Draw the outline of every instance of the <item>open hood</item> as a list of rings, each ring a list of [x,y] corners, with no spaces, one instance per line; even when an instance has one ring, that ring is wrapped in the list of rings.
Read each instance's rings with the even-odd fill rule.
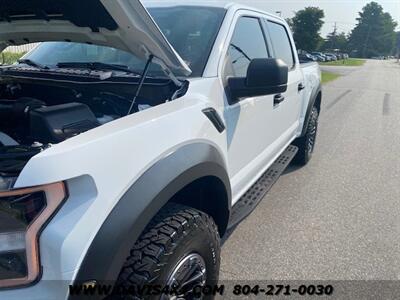
[[[153,54],[154,62],[160,64],[165,70],[169,69],[177,76],[187,76],[191,74],[191,70],[167,40],[139,0],[0,0],[0,51],[9,46],[20,45],[30,43],[48,41],[67,41],[93,44],[112,47],[129,52],[146,61]]]

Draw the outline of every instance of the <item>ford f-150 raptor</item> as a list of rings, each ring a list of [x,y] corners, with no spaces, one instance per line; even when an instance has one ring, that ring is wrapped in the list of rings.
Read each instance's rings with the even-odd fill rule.
[[[284,20],[261,11],[236,4],[190,3],[186,1],[180,5],[167,1],[145,3],[146,9],[139,0],[0,0],[0,48],[37,42],[36,47],[14,64],[0,67],[0,299],[67,299],[72,296],[68,285],[78,284],[94,287],[103,282],[112,282],[113,287],[141,286],[154,283],[176,287],[175,299],[193,299],[193,287],[218,281],[220,258],[220,239],[228,229],[242,220],[252,211],[291,161],[305,164],[311,159],[316,139],[321,100],[320,73],[317,63],[300,63],[290,30]]]

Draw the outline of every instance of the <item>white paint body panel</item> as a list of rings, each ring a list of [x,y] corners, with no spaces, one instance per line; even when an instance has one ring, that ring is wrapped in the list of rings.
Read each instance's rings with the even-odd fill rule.
[[[73,281],[86,252],[99,229],[113,208],[126,191],[148,168],[180,146],[198,141],[211,144],[216,147],[224,158],[231,181],[233,202],[237,201],[258,178],[300,133],[312,88],[319,84],[319,72],[316,65],[306,66],[306,89],[301,93],[297,93],[297,84],[304,79],[303,71],[298,62],[289,77],[289,88],[285,96],[288,100],[274,108],[272,96],[261,97],[246,99],[237,104],[230,106],[227,101],[221,77],[223,59],[237,18],[243,13],[271,18],[278,22],[284,21],[258,11],[248,10],[241,6],[233,5],[227,7],[228,11],[212,52],[203,77],[191,79],[189,89],[184,97],[115,121],[92,130],[54,146],[31,159],[17,180],[16,187],[25,187],[67,180],[71,194],[66,203],[44,231],[40,238],[41,260],[44,269],[42,280],[33,287],[0,292],[0,299],[64,299],[67,295],[68,284]],[[209,106],[215,108],[222,118],[227,127],[221,135],[201,111]],[[47,280],[64,280],[64,285],[47,283]]]

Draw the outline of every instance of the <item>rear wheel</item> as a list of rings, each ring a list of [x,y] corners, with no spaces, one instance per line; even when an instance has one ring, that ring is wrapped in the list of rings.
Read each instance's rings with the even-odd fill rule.
[[[293,143],[299,148],[299,150],[294,160],[294,162],[300,165],[305,165],[309,162],[312,157],[314,150],[316,142],[318,129],[318,121],[319,113],[317,107],[314,106],[311,111],[310,118],[308,122],[305,136],[298,139]]]
[[[220,256],[220,240],[217,228],[212,218],[203,212],[177,204],[168,204],[151,222],[134,246],[120,274],[117,284],[123,291],[128,290],[133,291],[138,287],[159,285],[163,287],[176,287],[177,295],[142,295],[134,291],[130,298],[124,295],[123,299],[202,299],[194,291],[195,287],[216,284],[219,276]]]

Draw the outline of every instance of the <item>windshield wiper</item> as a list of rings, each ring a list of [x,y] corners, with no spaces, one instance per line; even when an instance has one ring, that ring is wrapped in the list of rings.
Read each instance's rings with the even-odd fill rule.
[[[38,63],[30,59],[19,59],[17,62],[20,64],[25,64],[29,66],[37,68],[43,70],[48,70],[49,68],[49,67]]]
[[[92,70],[107,71],[119,71],[123,72],[137,75],[141,75],[140,73],[130,69],[126,66],[114,64],[110,64],[98,62],[61,62],[56,65],[59,68],[79,68]]]

